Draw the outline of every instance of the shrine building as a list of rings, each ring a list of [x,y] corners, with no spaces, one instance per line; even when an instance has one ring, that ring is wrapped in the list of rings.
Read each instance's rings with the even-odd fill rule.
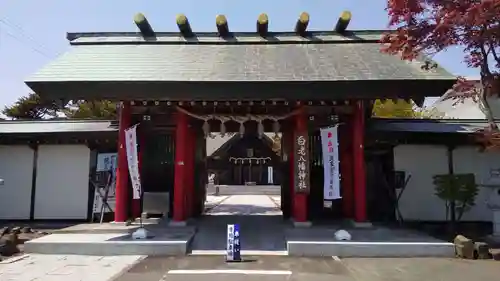
[[[26,80],[26,84],[44,99],[63,105],[72,100],[109,100],[119,102],[118,157],[115,221],[122,222],[141,213],[139,201],[132,199],[124,141],[126,128],[138,123],[139,154],[143,186],[146,191],[169,191],[172,199],[172,220],[182,222],[202,214],[207,182],[207,159],[206,142],[212,133],[224,135],[230,133],[243,138],[252,135],[261,139],[265,131],[281,135],[280,151],[272,158],[276,181],[281,185],[283,215],[297,222],[306,222],[323,213],[364,223],[367,219],[367,189],[365,143],[365,133],[375,99],[407,99],[421,106],[426,96],[442,96],[457,79],[441,67],[428,69],[429,60],[422,58],[410,62],[381,52],[380,36],[386,31],[362,30],[356,31],[347,29],[352,14],[344,11],[330,31],[308,31],[309,15],[302,12],[291,32],[271,32],[268,27],[268,17],[263,13],[257,18],[255,32],[239,32],[230,30],[230,24],[223,15],[218,15],[215,22],[216,32],[199,32],[192,30],[187,17],[181,14],[177,18],[178,32],[161,32],[154,29],[141,13],[134,18],[139,32],[81,33],[67,33],[70,50],[44,67]],[[339,124],[339,149],[342,199],[335,202],[330,210],[323,210],[323,167],[319,129]],[[297,182],[297,142],[304,139],[306,181]],[[250,171],[250,178],[259,173]]]

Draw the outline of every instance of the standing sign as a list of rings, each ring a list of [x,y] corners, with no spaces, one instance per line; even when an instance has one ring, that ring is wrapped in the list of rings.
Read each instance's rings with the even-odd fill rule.
[[[226,261],[231,262],[241,261],[241,255],[240,251],[241,249],[240,236],[240,232],[239,225],[237,224],[228,224],[227,227],[227,236],[226,257]]]
[[[96,172],[103,172],[110,171],[112,176],[107,201],[108,205],[111,207],[112,211],[111,211],[104,207],[104,212],[110,212],[114,211],[115,205],[115,189],[116,177],[117,157],[117,153],[99,153],[97,156]],[[103,202],[98,190],[96,189],[94,193],[94,198],[93,213],[99,213],[101,209]]]
[[[321,129],[321,139],[323,156],[324,176],[324,200],[333,200],[341,198],[340,191],[340,182],[339,163],[338,140],[338,125],[328,128]]]
[[[141,195],[141,184],[140,177],[138,160],[137,143],[137,125],[135,125],[125,130],[126,145],[127,159],[132,188],[133,188],[133,199],[140,199]]]
[[[295,183],[295,191],[301,193],[309,193],[309,167],[308,136],[307,132],[296,133],[294,147],[294,157],[295,167],[294,171]]]

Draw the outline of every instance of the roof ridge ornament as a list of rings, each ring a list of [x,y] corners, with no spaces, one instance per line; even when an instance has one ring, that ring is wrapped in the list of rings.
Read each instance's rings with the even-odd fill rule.
[[[216,16],[216,24],[218,32],[220,37],[227,37],[229,34],[229,30],[227,18],[224,15],[220,14]]]
[[[299,17],[296,24],[295,28],[295,32],[299,35],[301,36],[305,36],[310,19],[310,17],[308,13],[306,12],[302,12]]]
[[[176,17],[176,22],[179,30],[184,37],[191,37],[194,35],[188,19],[185,14],[178,14]]]
[[[261,37],[265,37],[267,35],[268,31],[268,27],[269,21],[268,17],[266,13],[262,13],[258,16],[257,23],[257,27],[256,29],[259,34]]]
[[[352,16],[351,12],[349,11],[343,11],[339,18],[335,27],[335,30],[336,32],[341,34],[345,32],[351,20]]]
[[[140,13],[137,13],[134,17],[134,22],[137,26],[141,33],[143,37],[155,37],[155,32],[150,24],[144,14]]]

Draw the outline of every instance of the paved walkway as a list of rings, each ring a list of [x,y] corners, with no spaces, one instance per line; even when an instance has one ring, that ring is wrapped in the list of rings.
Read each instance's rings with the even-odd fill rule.
[[[193,256],[189,257],[151,257],[147,258],[119,277],[116,281],[217,281],[222,280],[247,281],[435,281],[499,280],[500,272],[499,261],[446,259],[442,258],[393,258],[365,259],[356,258],[346,259],[340,259],[333,257],[316,258],[294,257],[246,256],[247,262],[239,263],[227,263],[219,256]]]
[[[29,254],[0,263],[0,281],[56,281],[60,280],[71,281],[110,281],[119,276],[139,262],[144,257],[138,256],[90,256],[68,255],[49,255]]]
[[[193,241],[191,246],[194,253],[198,254],[203,253],[222,253],[226,247],[226,232],[227,224],[239,224],[240,226],[242,249],[243,253],[250,251],[263,253],[269,251],[282,253],[286,250],[286,246],[284,230],[286,225],[282,218],[282,213],[279,207],[271,197],[266,195],[231,195],[226,198],[207,213],[198,223],[198,230]]]

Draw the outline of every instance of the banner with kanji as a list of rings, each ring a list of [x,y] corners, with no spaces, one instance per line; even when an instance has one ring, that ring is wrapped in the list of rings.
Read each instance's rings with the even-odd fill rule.
[[[141,182],[140,178],[138,158],[137,143],[137,125],[135,125],[125,130],[126,145],[127,159],[132,188],[133,190],[133,199],[141,199]]]
[[[327,128],[320,129],[321,139],[323,160],[324,174],[324,200],[333,200],[341,198],[340,189],[339,155],[338,146],[338,125]]]

